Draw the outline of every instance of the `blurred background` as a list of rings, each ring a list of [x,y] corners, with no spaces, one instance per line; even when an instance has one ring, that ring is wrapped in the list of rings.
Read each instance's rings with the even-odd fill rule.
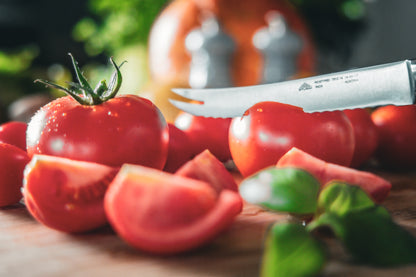
[[[110,77],[112,70],[107,59],[112,55],[118,63],[127,61],[122,68],[124,81],[120,92],[141,95],[151,99],[162,111],[168,120],[172,120],[177,112],[166,100],[173,96],[169,90],[173,87],[209,87],[250,85],[301,77],[415,57],[412,18],[416,5],[414,0],[186,0],[81,0],[63,1],[41,0],[0,0],[0,121],[17,120],[26,121],[41,105],[62,94],[32,82],[38,78],[48,79],[62,85],[72,80],[72,66],[67,52],[73,54],[93,87],[101,79]]]

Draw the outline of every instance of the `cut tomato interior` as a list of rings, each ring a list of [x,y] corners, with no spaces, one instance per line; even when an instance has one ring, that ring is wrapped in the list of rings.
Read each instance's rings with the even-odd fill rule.
[[[42,155],[35,155],[26,167],[24,175],[24,185],[23,190],[24,200],[27,207],[32,216],[45,225],[54,229],[66,232],[81,232],[90,230],[101,226],[107,224],[103,203],[105,193],[109,184],[117,172],[117,169],[104,165],[89,162],[77,161],[59,157]]]

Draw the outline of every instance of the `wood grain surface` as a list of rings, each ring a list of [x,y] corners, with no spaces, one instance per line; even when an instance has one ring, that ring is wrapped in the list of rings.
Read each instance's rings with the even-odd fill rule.
[[[48,228],[35,221],[26,210],[21,204],[0,209],[0,276],[114,276],[118,277],[131,276],[150,277],[181,276],[215,277],[232,276],[258,276],[262,250],[263,235],[271,223],[287,219],[289,215],[271,213],[250,205],[246,205],[232,227],[207,246],[189,253],[167,257],[153,256],[134,249],[123,242],[108,226],[90,233],[79,235],[66,234]],[[391,213],[397,222],[416,235],[416,173],[407,174],[380,174],[393,182],[393,189],[389,197],[383,204]],[[353,264],[340,246],[334,241],[328,241],[330,248],[330,259],[321,275],[322,276],[416,276],[416,265],[396,268],[374,268]]]

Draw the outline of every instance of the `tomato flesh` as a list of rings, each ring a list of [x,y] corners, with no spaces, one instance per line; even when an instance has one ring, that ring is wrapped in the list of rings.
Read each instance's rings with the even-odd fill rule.
[[[35,155],[25,169],[23,194],[25,203],[29,211],[35,219],[47,226],[54,229],[65,232],[83,232],[97,228],[106,224],[107,220],[105,215],[103,203],[104,195],[111,180],[116,175],[117,169],[104,165],[94,163],[71,160],[64,158],[42,155]]]
[[[200,246],[206,243],[231,224],[234,218],[241,210],[242,202],[238,193],[226,190],[219,195],[215,191],[210,185],[204,182],[167,173],[162,171],[135,165],[124,165],[111,184],[105,197],[105,209],[110,222],[114,229],[127,243],[140,250],[160,254],[171,254],[186,251]]]

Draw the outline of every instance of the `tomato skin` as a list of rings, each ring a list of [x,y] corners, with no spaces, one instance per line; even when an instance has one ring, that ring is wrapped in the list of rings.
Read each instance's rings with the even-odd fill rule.
[[[23,176],[23,172],[26,165],[30,160],[26,152],[16,146],[10,144],[4,143],[0,143],[0,207],[2,207],[18,203],[22,197],[21,191]]]
[[[133,95],[123,95],[94,106],[81,105],[69,96],[59,98],[47,104],[38,111],[28,124],[27,137],[27,150],[30,157],[36,154],[54,155],[71,159],[94,162],[112,166],[120,166],[124,163],[142,164],[147,166],[162,169],[165,163],[168,147],[168,130],[166,122],[160,112],[149,100]]]
[[[275,102],[263,102],[255,105],[249,109],[243,117],[233,119],[230,129],[230,148],[233,160],[243,176],[249,176],[266,167],[274,165],[285,153],[293,147],[299,148],[328,162],[349,166],[353,155],[354,147],[354,137],[352,127],[350,122],[343,112],[337,111],[332,112],[306,113],[300,108]]]
[[[216,157],[221,161],[225,162],[231,159],[231,155],[229,147],[228,136],[231,118],[216,118],[199,116],[195,116],[185,112],[181,112],[175,120],[175,126],[185,132],[189,138],[195,155],[200,153],[207,149]]]
[[[360,166],[371,158],[375,151],[377,147],[378,143],[378,132],[377,128],[373,122],[371,118],[371,114],[368,110],[364,109],[356,109],[352,110],[344,110],[344,112],[351,122],[353,127],[355,140],[355,148],[353,158],[350,166],[356,168]]]
[[[171,123],[168,123],[169,133],[169,142],[167,158],[164,168],[164,171],[173,173],[183,165],[194,157],[194,153],[190,145],[190,141],[186,133],[181,130]]]
[[[386,106],[378,108],[373,112],[371,116],[374,123],[377,126],[379,134],[379,145],[376,151],[376,157],[382,166],[388,167],[392,169],[412,169],[416,164],[416,147],[415,143],[416,139],[416,128],[414,128],[416,121],[416,107],[413,105],[409,105],[405,106]]]
[[[27,124],[23,122],[15,121],[10,121],[0,125],[0,142],[8,143],[16,146],[25,151],[26,151],[26,134]]]

